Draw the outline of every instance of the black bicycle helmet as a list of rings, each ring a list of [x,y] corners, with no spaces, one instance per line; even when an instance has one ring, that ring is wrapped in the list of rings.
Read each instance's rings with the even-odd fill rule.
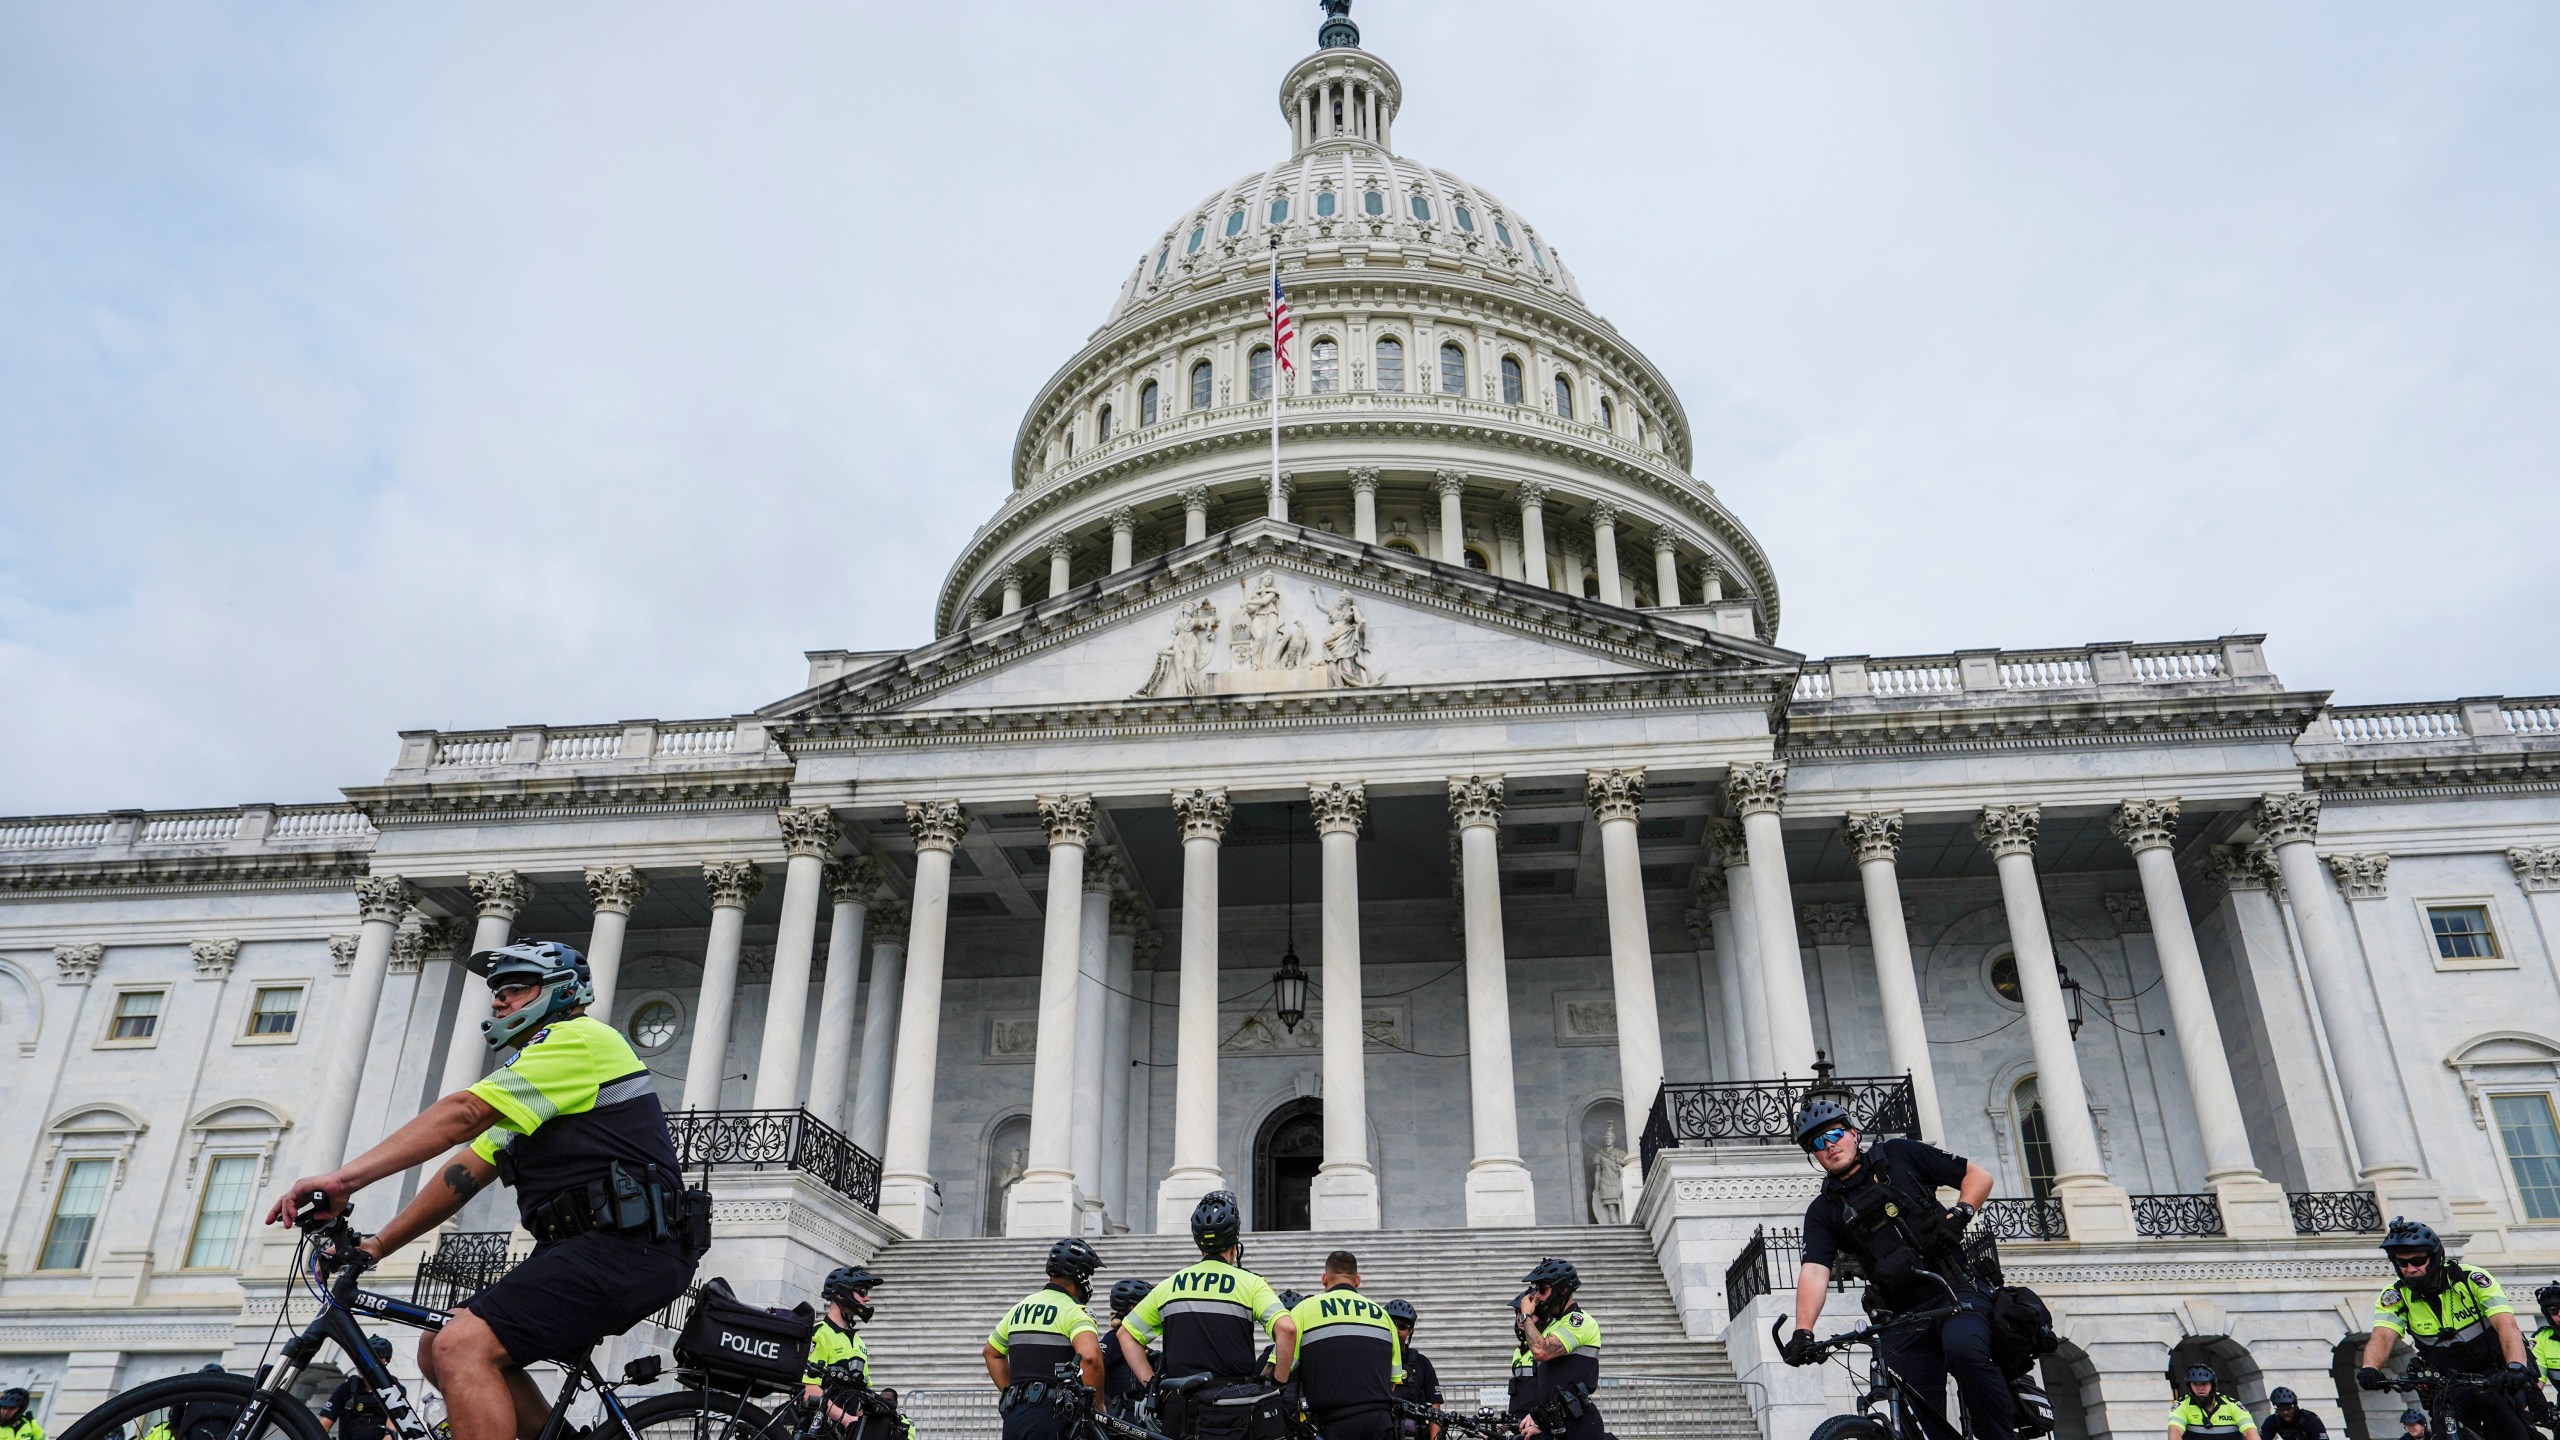
[[[1415,1327],[1419,1321],[1416,1309],[1409,1301],[1402,1299],[1393,1299],[1383,1307],[1393,1323],[1400,1327],[1410,1329]]]
[[[1792,1132],[1795,1142],[1809,1153],[1814,1149],[1813,1142],[1820,1134],[1836,1126],[1855,1128],[1855,1122],[1849,1111],[1836,1101],[1820,1099],[1809,1102],[1795,1117]]]
[[[2298,1405],[2298,1396],[2290,1387],[2277,1387],[2271,1392],[2270,1400],[2273,1405],[2279,1408],[2294,1407]]]
[[[1294,1310],[1305,1298],[1304,1293],[1293,1289],[1283,1289],[1276,1294],[1283,1309]]]
[[[466,963],[470,971],[488,981],[493,989],[502,984],[539,984],[545,992],[539,999],[508,1015],[482,1020],[481,1027],[487,1043],[493,1050],[515,1045],[526,1035],[591,1003],[594,997],[588,963],[578,951],[554,941],[524,941],[471,955]]]
[[[2415,1250],[2426,1252],[2427,1266],[2413,1286],[2424,1294],[2431,1295],[2441,1292],[2449,1282],[2447,1254],[2441,1238],[2429,1225],[2402,1217],[2394,1217],[2380,1246],[2396,1260],[2400,1252]]]
[[[1568,1292],[1578,1289],[1579,1281],[1577,1268],[1568,1260],[1551,1257],[1542,1260],[1523,1277],[1522,1283],[1529,1287],[1547,1286]]]
[[[382,1346],[376,1353],[387,1362],[389,1358],[388,1341],[373,1336],[369,1343]],[[209,1362],[199,1368],[199,1373],[226,1373],[225,1368],[220,1362]]]
[[[393,1345],[386,1336],[374,1335],[367,1338],[367,1345],[377,1360],[388,1364],[393,1355]],[[220,1369],[218,1365],[209,1368]]]
[[[2405,1426],[2410,1425],[2425,1426],[2429,1424],[2428,1416],[2424,1410],[2412,1406],[2404,1410],[2398,1422]]]
[[[2560,1282],[2540,1287],[2535,1291],[2535,1300],[2538,1310],[2547,1317],[2560,1313]]]
[[[821,1293],[823,1299],[834,1302],[843,1302],[870,1291],[883,1283],[882,1278],[865,1267],[857,1265],[839,1266],[829,1272],[823,1283]]]
[[[20,1387],[12,1387],[4,1391],[0,1391],[0,1409],[24,1411],[31,1402],[30,1391]]]
[[[1056,1241],[1049,1251],[1046,1272],[1049,1276],[1069,1279],[1080,1287],[1086,1286],[1095,1272],[1103,1267],[1102,1258],[1084,1239],[1070,1237]]]
[[[1114,1315],[1126,1316],[1152,1291],[1153,1283],[1141,1278],[1130,1278],[1117,1281],[1110,1292],[1110,1304]]]
[[[2198,1363],[2189,1365],[2184,1372],[2185,1383],[2190,1386],[2198,1384],[2213,1385],[2218,1382],[2216,1373],[2210,1366]]]
[[[1239,1244],[1241,1225],[1240,1207],[1236,1195],[1228,1190],[1215,1190],[1204,1195],[1196,1205],[1190,1220],[1190,1232],[1201,1253],[1205,1255],[1220,1255]]]

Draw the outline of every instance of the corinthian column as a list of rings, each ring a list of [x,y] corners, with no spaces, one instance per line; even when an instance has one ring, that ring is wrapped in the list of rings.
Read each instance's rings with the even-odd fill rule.
[[[1586,771],[1586,799],[1600,830],[1615,1005],[1622,1108],[1631,1129],[1641,1130],[1639,1116],[1648,1112],[1663,1082],[1662,1044],[1636,830],[1643,795],[1644,771],[1639,767]],[[1641,1160],[1631,1152],[1623,1177],[1626,1213],[1634,1214],[1644,1179]]]
[[[825,867],[833,857],[840,833],[835,817],[825,806],[785,807],[777,813],[788,859],[767,1009],[754,1079],[752,1107],[761,1110],[800,1108],[800,1062],[807,1010],[807,993],[814,960],[817,918],[825,886]]]
[[[449,1094],[474,1084],[488,1071],[491,1054],[480,1023],[490,1017],[491,992],[485,979],[467,972],[459,976],[457,1010],[442,1074],[440,1093]],[[523,875],[512,871],[471,872],[466,879],[475,904],[477,920],[470,953],[475,954],[508,945],[514,920],[531,895]]]
[[[1715,1077],[1730,1081],[1751,1080],[1749,1019],[1736,956],[1729,882],[1722,867],[1708,856],[1694,868],[1693,903],[1685,918],[1702,959],[1712,952],[1721,1027],[1714,1067]]]
[[[587,866],[584,875],[593,913],[587,956],[595,997],[589,1013],[611,1025],[618,986],[618,976],[631,913],[648,891],[648,878],[630,865]]]
[[[1379,485],[1379,472],[1374,468],[1359,467],[1349,470],[1349,483],[1354,501],[1354,539],[1362,543],[1375,544],[1378,540],[1376,509],[1376,496]]]
[[[412,902],[407,883],[397,875],[375,875],[358,881],[356,889],[361,927],[334,1034],[307,1157],[309,1168],[316,1173],[334,1170],[342,1162],[398,926]],[[472,1036],[476,1043],[481,1037],[475,1023]]]
[[[1541,588],[1553,588],[1549,575],[1543,526],[1543,507],[1550,490],[1547,484],[1531,481],[1517,486],[1525,576],[1528,582]]]
[[[1179,497],[1185,513],[1185,545],[1198,544],[1206,538],[1208,513],[1210,505],[1210,492],[1206,486],[1195,485],[1182,491]]]
[[[1185,1234],[1191,1211],[1202,1195],[1225,1186],[1217,1156],[1219,1015],[1218,1002],[1219,850],[1233,811],[1224,789],[1197,788],[1173,792],[1172,803],[1181,826],[1184,860],[1177,1035],[1177,1070],[1172,1169],[1158,1187],[1158,1233]]]
[[[1365,1089],[1365,1033],[1357,871],[1357,838],[1365,816],[1365,787],[1357,783],[1334,782],[1309,786],[1310,808],[1321,838],[1322,896],[1321,1013],[1324,1151],[1321,1168],[1313,1182],[1311,1227],[1320,1231],[1377,1229],[1382,1220],[1376,1178],[1368,1159]]]
[[[879,1216],[912,1238],[930,1238],[938,1233],[941,1200],[929,1167],[953,850],[969,828],[970,818],[956,801],[908,802],[905,808],[917,851],[906,981],[900,1003],[900,1019],[886,1132],[881,1153],[883,1170]]]
[[[1752,882],[1751,920],[1760,953],[1764,1002],[1770,1019],[1770,1059],[1777,1076],[1812,1076],[1816,1053],[1781,828],[1786,766],[1775,762],[1740,762],[1729,768],[1726,800],[1741,817]]]
[[[1620,579],[1616,540],[1617,509],[1612,504],[1600,503],[1593,506],[1591,516],[1600,601],[1612,605],[1625,604]]]
[[[1104,1073],[1109,1019],[1105,975],[1110,963],[1111,905],[1124,869],[1118,853],[1099,846],[1089,848],[1084,865],[1078,955],[1079,989],[1073,1096],[1072,1158],[1080,1206],[1080,1234],[1105,1234],[1106,1214],[1103,1185]]]
[[[1055,1236],[1075,1233],[1080,1223],[1073,1151],[1073,1116],[1080,981],[1078,969],[1081,942],[1084,856],[1095,829],[1095,807],[1090,794],[1037,796],[1036,804],[1050,843],[1030,1133],[1026,1171],[1006,1197],[1007,1236]]]
[[[1923,1139],[1932,1144],[1943,1144],[1944,1130],[1924,1026],[1920,997],[1899,891],[1896,865],[1903,824],[1902,812],[1851,812],[1846,819],[1846,838],[1857,855],[1891,1067],[1912,1079]]]
[[[2282,1188],[2267,1181],[2256,1164],[2179,879],[2173,846],[2181,805],[2176,798],[2143,798],[2124,801],[2110,817],[2110,828],[2134,855],[2158,961],[2203,1146],[2208,1182],[2220,1198],[2226,1232],[2236,1237],[2285,1238],[2293,1233],[2290,1210]]]
[[[830,860],[823,873],[832,907],[826,973],[823,981],[806,1107],[821,1123],[842,1128],[850,1098],[855,1022],[862,995],[860,979],[869,906],[881,882],[881,868],[867,855]]]
[[[1107,1213],[1118,1217],[1125,1230],[1136,1210],[1129,1187],[1129,1090],[1132,1055],[1131,1038],[1137,936],[1146,919],[1146,907],[1134,894],[1113,895],[1109,907],[1109,961],[1106,973],[1101,1156],[1102,1187]]]
[[[1654,538],[1654,550],[1656,569],[1657,603],[1664,607],[1678,607],[1681,603],[1676,537],[1665,527],[1656,531]]]
[[[1110,571],[1115,574],[1129,568],[1133,563],[1134,532],[1137,524],[1136,512],[1132,506],[1121,506],[1111,512],[1108,519],[1111,536]]]
[[[1765,1080],[1779,1078],[1767,994],[1767,971],[1763,962],[1752,911],[1754,887],[1743,823],[1729,816],[1710,818],[1706,830],[1714,861],[1721,865],[1727,903],[1721,914],[1711,905],[1708,912],[1728,984],[1740,994],[1746,1025],[1741,1044],[1735,1049],[1736,1079]]]
[[[1500,776],[1470,775],[1450,778],[1450,804],[1460,836],[1474,1158],[1466,1178],[1467,1221],[1470,1226],[1528,1226],[1536,1224],[1534,1186],[1520,1155],[1513,1084],[1514,1062],[1508,1011],[1507,963],[1500,900],[1496,832],[1503,804],[1503,780]]]
[[[1049,558],[1049,579],[1048,598],[1054,598],[1063,594],[1071,587],[1070,567],[1074,544],[1072,537],[1062,534],[1051,538],[1046,547]]]
[[[751,861],[705,862],[701,870],[712,909],[701,988],[697,1001],[682,1102],[685,1111],[719,1109],[740,963],[746,909],[761,892],[764,882],[762,870]]]
[[[2560,980],[2560,844],[2511,847],[2506,853],[2520,888],[2525,892],[2529,909],[2535,917],[2547,959],[2553,969],[2555,980]]]
[[[882,897],[871,902],[866,927],[871,935],[870,977],[866,985],[861,1043],[848,1130],[854,1143],[875,1157],[883,1155],[892,1089],[893,1064],[904,1001],[905,960],[912,918],[907,901]]]
[[[1977,820],[1976,835],[1995,858],[2037,1072],[2038,1091],[2055,1161],[2055,1194],[2062,1203],[2067,1231],[2075,1241],[2131,1239],[2134,1234],[2129,1198],[2106,1175],[2069,1024],[2032,856],[2040,819],[2040,807],[2033,805],[1988,806]]]
[[[1463,567],[1465,562],[1462,501],[1465,485],[1465,473],[1455,470],[1440,470],[1435,473],[1433,488],[1439,499],[1441,532],[1440,559],[1447,564]]]
[[[1000,614],[1012,614],[1020,609],[1023,601],[1021,573],[1017,565],[1007,564],[999,569],[993,577],[1000,590]]]

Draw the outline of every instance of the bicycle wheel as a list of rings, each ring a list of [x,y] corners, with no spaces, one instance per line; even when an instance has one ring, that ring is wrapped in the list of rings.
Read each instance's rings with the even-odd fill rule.
[[[1862,1414],[1828,1416],[1811,1434],[1810,1440],[1893,1440],[1890,1430],[1881,1422]]]
[[[692,1390],[650,1397],[630,1406],[628,1412],[633,1429],[645,1440],[787,1440],[787,1427],[778,1426],[774,1416],[738,1395],[714,1391]]]
[[[139,1440],[163,1432],[153,1440],[186,1440],[191,1435],[225,1436],[256,1388],[250,1378],[241,1375],[196,1373],[171,1377],[127,1390],[97,1405],[61,1435],[61,1440]],[[287,1397],[272,1400],[253,1440],[326,1440],[326,1432],[305,1406]]]

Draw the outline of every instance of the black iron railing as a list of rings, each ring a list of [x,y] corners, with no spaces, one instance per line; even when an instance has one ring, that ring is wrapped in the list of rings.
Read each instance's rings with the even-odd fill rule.
[[[2372,1192],[2353,1190],[2341,1192],[2290,1192],[2288,1196],[2295,1232],[2302,1235],[2367,1233],[2384,1231],[2385,1224],[2377,1198]]]
[[[1792,1123],[1811,1089],[1842,1098],[1859,1129],[1870,1138],[1918,1134],[1916,1096],[1909,1076],[1664,1084],[1655,1097],[1640,1139],[1641,1162],[1648,1171],[1660,1149],[1695,1146],[1792,1144]]]
[[[505,1274],[523,1255],[510,1249],[511,1232],[449,1232],[418,1268],[412,1287],[412,1303],[439,1310],[451,1310]]]
[[[2226,1233],[2217,1195],[2204,1194],[2151,1194],[2130,1196],[2137,1234],[2143,1237],[2218,1236]]]
[[[1794,1229],[1770,1229],[1763,1225],[1756,1229],[1727,1271],[1725,1281],[1729,1318],[1737,1318],[1753,1299],[1792,1283],[1801,1255],[1801,1232]]]
[[[802,1171],[850,1200],[876,1212],[881,1178],[880,1160],[801,1109],[784,1110],[686,1111],[669,1116],[670,1130],[680,1162],[688,1173],[707,1166],[783,1167]]]
[[[1977,1223],[1978,1230],[1997,1239],[2014,1240],[2061,1240],[2068,1239],[2061,1202],[2050,1198],[1987,1199],[1981,1208]]]

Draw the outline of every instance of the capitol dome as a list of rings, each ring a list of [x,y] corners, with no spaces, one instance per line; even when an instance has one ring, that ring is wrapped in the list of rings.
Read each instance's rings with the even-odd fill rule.
[[[1637,609],[1717,607],[1709,627],[1773,641],[1779,616],[1776,580],[1762,548],[1710,487],[1690,474],[1692,442],[1680,400],[1653,364],[1586,305],[1571,269],[1544,230],[1479,185],[1396,153],[1393,129],[1405,95],[1394,69],[1361,46],[1345,0],[1333,0],[1316,51],[1289,68],[1276,97],[1290,139],[1287,159],[1214,190],[1153,235],[1125,275],[1103,324],[1032,400],[1016,437],[1010,498],[964,549],[941,590],[935,628],[943,635],[1050,598],[1264,515],[1593,600]],[[1274,366],[1266,304],[1275,254],[1295,326],[1286,364]],[[1279,455],[1272,455],[1276,381]]]

